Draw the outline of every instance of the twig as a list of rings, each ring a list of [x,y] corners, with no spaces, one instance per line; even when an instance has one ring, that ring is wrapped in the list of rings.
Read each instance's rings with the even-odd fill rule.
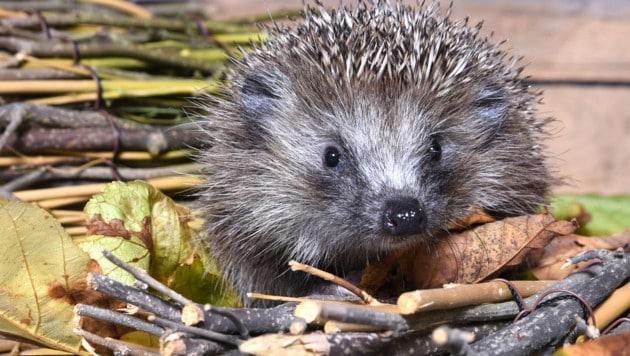
[[[99,274],[89,272],[87,281],[89,286],[94,290],[138,307],[151,313],[173,320],[181,320],[181,311],[173,305],[154,295],[143,290],[126,285]]]
[[[265,335],[247,340],[238,348],[241,352],[257,354],[315,354],[348,355],[361,354],[374,355],[412,355],[443,354],[446,350],[438,348],[427,333],[410,332],[402,333],[391,333],[349,332],[332,334],[312,333],[299,336],[287,335]],[[482,338],[496,331],[505,325],[504,323],[496,324],[475,326],[462,328],[462,331],[475,333],[476,338]]]
[[[469,355],[475,352],[471,350],[469,343],[473,342],[475,338],[474,334],[457,329],[453,329],[446,326],[442,326],[433,331],[431,336],[435,344],[447,350],[450,355]]]
[[[9,139],[16,131],[23,121],[24,108],[17,107],[13,110],[9,111],[1,110],[4,108],[0,107],[0,118],[6,115],[8,123],[3,133],[0,137],[0,152],[2,151]]]
[[[149,125],[144,125],[120,118],[98,111],[79,111],[23,102],[17,102],[0,106],[0,128],[8,125],[18,118],[24,123],[28,123],[30,126],[54,128],[104,128],[109,127],[108,120],[112,120],[118,128],[127,129],[147,129],[152,127]]]
[[[472,345],[474,350],[491,354],[501,353],[510,354],[525,354],[533,352],[563,339],[574,326],[576,322],[574,316],[581,313],[583,307],[573,299],[555,300],[552,305],[541,306],[526,317],[487,338]],[[603,266],[600,272],[589,281],[570,290],[579,295],[592,306],[597,305],[606,297],[622,282],[630,276],[630,254],[621,255],[604,251],[586,251],[588,252],[572,260],[575,262],[585,258],[596,257],[602,260]]]
[[[42,168],[38,169],[23,175],[17,178],[12,181],[0,186],[0,196],[6,197],[12,199],[18,199],[12,192],[29,186],[41,181],[41,177],[45,175],[46,170]]]
[[[234,336],[228,335],[223,334],[209,330],[188,326],[165,319],[158,317],[154,315],[148,316],[148,320],[156,323],[157,324],[174,331],[178,331],[207,338],[211,340],[223,343],[234,346],[239,346],[243,341],[243,340]]]
[[[137,279],[153,289],[161,293],[172,300],[182,305],[192,304],[194,303],[182,295],[172,290],[148,274],[146,271],[136,268],[125,262],[107,250],[102,251],[103,256],[115,265],[123,269],[133,275]]]
[[[13,193],[19,199],[25,201],[37,201],[49,199],[68,199],[72,198],[85,199],[102,191],[107,183],[96,183],[94,184],[86,184],[74,186],[67,186],[51,188],[36,189],[17,191]],[[162,177],[146,180],[149,184],[160,190],[184,190],[199,184],[203,181],[202,180],[191,176],[171,176],[167,177]],[[46,207],[55,207],[61,205],[49,205]]]
[[[126,1],[116,0],[80,0],[80,2],[87,3],[95,4],[106,7],[109,7],[115,10],[120,11],[145,20],[152,18],[152,14],[140,6]]]
[[[216,355],[226,351],[227,347],[223,344],[197,337],[192,337],[191,335],[181,332],[173,332],[161,339],[161,349],[162,355]]]
[[[356,295],[368,305],[377,305],[381,303],[365,291],[344,279],[333,274],[308,265],[303,264],[293,260],[288,263],[292,271],[302,271],[304,272],[331,282],[344,288]]]
[[[132,328],[138,330],[144,331],[157,336],[161,336],[164,332],[164,330],[156,325],[126,314],[118,313],[110,310],[83,304],[77,304],[74,309],[74,311],[77,315],[89,317],[114,323]]]
[[[52,150],[80,151],[85,150],[98,150],[111,151],[116,143],[117,136],[110,130],[96,130],[92,128],[60,129],[29,128],[23,131],[19,136],[15,135],[11,136],[7,143],[13,150],[29,154],[46,152]],[[126,129],[120,130],[120,139],[121,149],[130,150],[145,150],[155,155],[171,150],[202,145],[201,140],[201,134],[179,127],[170,130],[154,129]]]
[[[244,334],[244,329],[255,334],[279,332],[287,332],[296,318],[292,316],[296,305],[286,303],[273,308],[256,308],[246,309],[236,308],[232,309],[224,308],[223,313],[228,312],[232,314],[231,318],[214,313],[210,310],[205,316],[204,324],[199,327],[211,329],[216,332]],[[94,290],[136,306],[160,317],[173,321],[181,321],[181,312],[179,308],[150,293],[112,280],[105,276],[91,273],[88,276],[88,283]],[[240,320],[242,327],[237,325],[231,320],[233,318]]]
[[[137,28],[151,30],[161,29],[170,31],[191,33],[195,33],[196,27],[194,23],[180,18],[171,19],[163,17],[159,18],[143,19],[126,16],[114,16],[110,14],[91,11],[75,11],[70,13],[51,13],[46,16],[46,22],[52,27],[63,27],[74,26],[80,24],[87,24],[128,28]],[[244,21],[237,25],[233,22],[221,21],[203,21],[204,26],[212,33],[216,34],[223,33],[242,33],[252,29],[251,24],[244,25]],[[0,25],[19,28],[39,28],[40,22],[38,18],[34,16],[29,17],[4,19],[0,21]]]
[[[420,290],[404,293],[399,296],[397,303],[401,313],[406,314],[410,314],[420,311],[425,311],[439,309],[447,309],[476,304],[501,302],[512,298],[510,291],[504,282],[489,282],[469,285],[457,285],[450,287],[436,289]],[[554,283],[550,281],[514,281],[510,283],[513,283],[523,296],[527,297],[536,293],[543,289],[548,287]]]
[[[116,180],[117,176],[110,167],[79,167],[63,166],[61,167],[40,167],[33,171],[27,173],[21,172],[16,172],[12,174],[9,172],[0,172],[0,179],[4,180],[11,179],[11,181],[0,187],[3,192],[11,192],[29,187],[35,184],[57,179],[84,179],[108,181]],[[155,168],[142,168],[116,167],[117,173],[125,180],[147,180],[153,178],[168,176],[175,174],[198,174],[200,169],[199,165],[195,163],[180,164],[182,165],[163,166]]]
[[[88,43],[82,42],[77,44],[78,50],[82,58],[106,57],[111,56],[125,57],[137,59],[160,65],[190,70],[197,70],[207,74],[215,73],[223,67],[215,62],[204,61],[189,57],[185,57],[176,52],[156,49],[148,49],[144,47],[129,44],[117,43]],[[22,52],[37,57],[59,57],[72,58],[74,51],[73,44],[57,41],[36,41],[11,37],[0,37],[0,48],[13,53]]]
[[[0,80],[4,81],[25,80],[41,80],[64,79],[75,79],[81,77],[78,75],[64,70],[53,68],[28,68],[24,69],[0,69]]]
[[[116,352],[122,355],[139,356],[155,356],[159,355],[158,349],[154,351],[156,352],[149,351],[144,348],[117,340],[109,338],[105,338],[81,329],[76,328],[78,329],[74,329],[74,333],[79,336],[92,343],[103,346]]]
[[[349,303],[319,302],[315,301],[310,301],[300,304],[296,310],[296,316],[304,318],[307,322],[332,320],[340,322],[367,325],[374,327],[380,330],[389,330],[400,331],[409,330],[409,325],[404,317],[399,314],[382,311],[371,307],[350,305]]]

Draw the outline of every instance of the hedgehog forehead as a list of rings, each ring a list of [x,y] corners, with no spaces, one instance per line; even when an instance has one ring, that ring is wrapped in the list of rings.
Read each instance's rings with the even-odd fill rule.
[[[259,55],[277,57],[281,61],[283,56],[311,64],[330,80],[345,82],[391,80],[399,83],[425,87],[438,92],[445,92],[462,81],[471,80],[469,74],[471,67],[476,67],[474,72],[478,75],[483,68],[502,66],[499,49],[478,36],[479,28],[468,28],[465,21],[453,22],[446,16],[441,18],[437,2],[421,10],[398,3],[394,6],[379,0],[371,7],[361,0],[355,9],[340,8],[329,13],[323,7],[306,9],[303,23],[293,30],[289,28],[272,30],[270,41],[259,49]]]

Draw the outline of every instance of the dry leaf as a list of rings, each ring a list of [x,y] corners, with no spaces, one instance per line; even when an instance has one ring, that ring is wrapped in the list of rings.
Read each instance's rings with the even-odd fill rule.
[[[31,204],[0,198],[0,239],[3,243],[3,251],[0,260],[0,331],[20,336],[59,350],[77,353],[80,347],[80,339],[71,331],[75,328],[73,306],[78,302],[91,302],[85,299],[95,294],[86,292],[86,272],[93,270],[98,270],[98,266],[90,260],[89,256],[78,248],[56,220],[45,211]]]
[[[419,248],[414,259],[413,276],[415,287],[421,289],[439,287],[447,283],[475,283],[492,276],[506,267],[520,264],[530,251],[542,248],[553,238],[559,235],[565,235],[574,231],[576,227],[570,222],[556,220],[548,214],[514,217],[483,225],[470,230],[444,238],[438,245],[428,249]]]
[[[558,350],[556,354],[568,356],[583,356],[600,355],[598,356],[626,355],[630,354],[630,332],[613,335],[604,336],[583,343],[571,345]]]
[[[413,264],[416,253],[415,249],[408,249],[395,252],[378,261],[372,263],[365,268],[361,277],[360,287],[371,294],[375,293],[380,290],[380,297],[397,296],[409,290],[407,279],[413,269]],[[454,222],[450,225],[452,229],[461,230],[476,225],[489,223],[496,221],[484,210],[477,207],[473,207],[468,215]]]
[[[570,268],[559,269],[565,263],[566,259],[587,250],[598,249],[603,249],[614,250],[630,243],[630,231],[626,231],[619,234],[607,237],[587,237],[573,234],[565,236],[560,236],[554,239],[543,249],[531,258],[532,265],[531,272],[539,279],[555,280],[564,278],[575,271],[583,268],[593,262],[587,262],[576,265]]]
[[[457,220],[451,224],[448,228],[450,230],[460,230],[471,227],[475,225],[490,223],[496,221],[493,217],[489,215],[486,211],[482,209],[477,207],[473,207],[468,215],[461,219]]]

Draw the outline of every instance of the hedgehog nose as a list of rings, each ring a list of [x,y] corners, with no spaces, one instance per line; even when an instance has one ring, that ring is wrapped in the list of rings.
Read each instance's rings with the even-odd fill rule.
[[[426,215],[422,210],[417,199],[410,197],[397,197],[386,202],[383,217],[383,229],[386,234],[400,236],[416,234],[421,232],[425,229],[426,223]]]

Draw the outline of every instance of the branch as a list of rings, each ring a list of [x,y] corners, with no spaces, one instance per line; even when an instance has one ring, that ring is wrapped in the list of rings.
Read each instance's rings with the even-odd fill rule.
[[[80,58],[113,57],[122,57],[133,58],[158,65],[203,72],[201,73],[212,74],[221,70],[223,65],[215,62],[202,60],[190,57],[181,56],[178,51],[155,49],[150,49],[142,46],[123,43],[101,42],[80,42],[76,44]],[[13,53],[23,52],[36,57],[74,58],[75,49],[72,43],[55,40],[37,41],[12,37],[0,37],[0,49]]]
[[[572,298],[567,299],[553,298],[547,297],[547,302],[540,306],[529,315],[491,336],[472,345],[474,350],[491,354],[529,354],[554,344],[562,340],[576,324],[575,315],[582,316],[583,308],[581,303]],[[579,295],[591,306],[595,306],[605,299],[617,287],[630,276],[630,254],[617,254],[606,251],[588,251],[580,256],[592,257],[594,253],[602,262],[604,267],[586,283],[566,289]]]

